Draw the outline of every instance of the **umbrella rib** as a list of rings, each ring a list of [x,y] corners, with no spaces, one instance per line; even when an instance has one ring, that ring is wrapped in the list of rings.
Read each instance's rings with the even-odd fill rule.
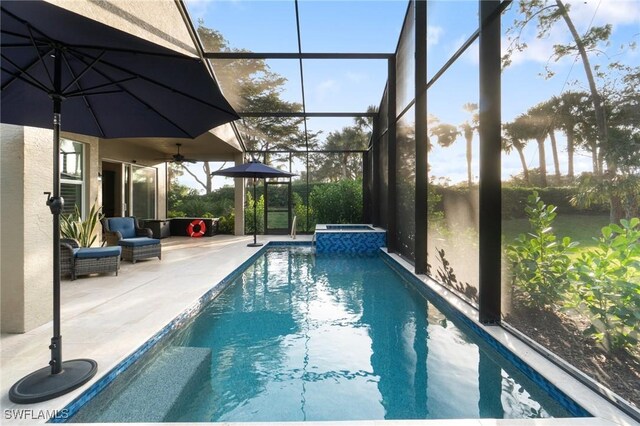
[[[145,81],[176,93],[222,112],[236,116],[235,112],[222,108],[214,104],[209,103],[185,92],[181,91],[157,81],[139,74],[136,74],[137,77]],[[123,72],[132,73],[125,68],[119,66],[107,61],[102,61],[102,63],[115,69]],[[78,55],[91,59],[93,59],[93,57],[85,53],[76,50],[78,49],[70,48],[67,50],[72,51]],[[200,62],[197,59],[186,57],[185,58]],[[212,81],[212,85],[216,83]]]
[[[94,120],[96,126],[101,135],[104,137],[105,133],[97,117],[94,112],[91,104],[84,94],[82,97],[84,101],[86,106]],[[69,72],[74,79],[76,85],[81,92],[82,88],[77,78],[75,78],[75,74],[72,68],[65,55],[62,55],[62,59],[64,60],[65,64],[69,71]]]
[[[50,72],[44,59],[36,43],[32,33],[32,29],[31,25],[28,25],[27,28],[29,32],[29,37],[31,41],[33,47],[36,51],[37,55],[39,58],[43,66],[50,83],[51,83],[51,88],[55,86]]]
[[[2,44],[2,49],[13,48],[20,48],[31,47],[34,45],[30,43],[23,44],[21,43],[5,43],[7,44]]]
[[[122,90],[113,90],[109,91],[104,91],[92,92],[88,93],[84,91],[65,95],[65,98],[72,98],[90,96],[108,94],[122,93]]]
[[[70,87],[81,79],[86,73],[92,69],[97,62],[103,57],[106,52],[103,51],[92,63],[86,66],[84,70],[83,70],[76,76],[74,76],[74,78],[62,91],[62,93],[65,93],[69,87]],[[71,69],[70,64],[65,60],[67,63],[70,69]],[[91,89],[86,89],[89,90]]]
[[[6,62],[7,62],[16,68],[17,72],[12,72],[4,68],[5,72],[11,74],[14,78],[6,82],[0,89],[0,90],[4,90],[12,83],[18,79],[20,79],[32,85],[45,92],[45,93],[49,93],[50,89],[33,76],[29,74],[28,70],[40,61],[36,60],[23,69],[18,65],[3,54],[0,55]],[[28,79],[24,77],[27,75]]]
[[[22,39],[28,39],[32,41],[30,37],[24,34],[11,31],[2,29],[4,30],[0,30],[1,35],[2,34],[7,35]],[[41,40],[36,38],[35,41],[36,42],[40,43],[42,45],[47,45],[51,46],[52,42],[51,40]],[[30,46],[33,44],[31,43],[27,44],[20,47],[25,47]],[[23,22],[24,25],[28,25],[27,24]],[[3,49],[5,47],[4,43],[3,45]],[[6,9],[2,9],[3,11]]]
[[[77,96],[90,91],[119,84],[136,79],[135,75],[134,77],[131,77],[113,82],[103,84],[70,92],[65,94],[66,97],[72,97]],[[121,92],[121,90],[116,91],[112,91],[108,93],[112,93]],[[87,93],[90,94],[96,94],[94,93]]]
[[[124,92],[156,114],[175,127],[186,135],[190,138],[195,137],[189,133],[175,122],[159,111],[151,105],[140,98],[132,92],[126,88],[122,86],[101,70],[94,68],[95,72],[111,82]],[[85,62],[84,56],[91,58],[89,55],[82,54],[81,52],[71,52],[76,54],[80,56],[73,55],[80,61]],[[125,69],[121,69],[121,71],[131,73]],[[106,64],[104,61],[101,63]]]

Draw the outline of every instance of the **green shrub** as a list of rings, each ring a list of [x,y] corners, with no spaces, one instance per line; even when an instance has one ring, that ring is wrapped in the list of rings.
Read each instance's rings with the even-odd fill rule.
[[[191,198],[183,201],[180,207],[180,210],[185,213],[185,217],[213,217],[214,203],[201,196],[197,196],[196,198]]]
[[[573,291],[570,295],[569,305],[581,308],[589,316],[591,324],[584,332],[602,343],[608,349],[625,349],[637,345],[640,331],[640,246],[640,219],[634,218],[629,221],[622,219],[621,226],[613,224],[602,228],[597,247],[591,250],[583,252],[574,267],[571,274]]]
[[[532,306],[547,306],[554,305],[560,301],[569,287],[569,268],[571,264],[569,255],[577,244],[572,242],[568,236],[558,242],[551,226],[556,216],[556,207],[552,205],[546,205],[535,190],[528,198],[528,203],[525,209],[531,226],[531,233],[519,235],[513,244],[506,246],[508,264],[510,271],[510,278],[515,289],[519,290],[525,304]]]
[[[235,228],[235,216],[233,212],[225,216],[220,216],[218,224],[218,233],[223,234],[234,234]]]
[[[442,203],[442,196],[441,192],[437,191],[437,186],[431,183],[429,183],[427,187],[428,194],[427,195],[427,217],[430,222],[439,220],[443,219],[444,215]]]
[[[185,212],[178,210],[168,210],[167,215],[168,218],[174,218],[187,217]]]
[[[307,209],[307,207],[304,203],[300,195],[300,194],[293,192],[293,204],[294,214],[296,217],[296,232],[310,232],[314,230],[316,224],[314,218],[313,211],[311,208]],[[309,222],[307,227],[307,213],[309,216]]]
[[[570,202],[578,190],[576,187],[560,187],[530,188],[507,186],[503,186],[502,191],[502,216],[504,219],[521,218],[525,217],[525,208],[527,204],[527,200],[532,191],[535,191],[548,203],[557,207],[557,213],[564,214],[607,214],[609,211],[609,206],[603,203],[595,203],[586,208],[575,206]]]
[[[313,211],[313,223],[362,223],[363,219],[363,205],[362,180],[343,180],[336,183],[329,183],[316,185],[310,195],[310,205]]]
[[[245,233],[249,234],[253,234],[255,229],[254,218],[254,203],[253,196],[251,192],[247,191],[246,195],[245,220]],[[261,233],[264,232],[264,196],[258,196],[258,200],[256,208],[257,233]]]

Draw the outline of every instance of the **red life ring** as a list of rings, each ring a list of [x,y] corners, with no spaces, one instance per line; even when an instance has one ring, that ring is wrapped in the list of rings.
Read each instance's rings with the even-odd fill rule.
[[[188,234],[192,237],[196,238],[201,237],[206,234],[206,226],[204,221],[200,219],[195,219],[197,220],[194,220],[188,225],[187,230],[187,234]]]

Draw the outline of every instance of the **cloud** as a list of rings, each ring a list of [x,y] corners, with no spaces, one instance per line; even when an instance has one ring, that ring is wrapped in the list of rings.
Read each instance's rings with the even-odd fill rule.
[[[444,31],[442,27],[438,26],[434,26],[428,25],[427,28],[427,46],[433,46],[438,44],[440,40],[440,38]]]
[[[640,3],[636,0],[583,0],[571,2],[570,14],[579,30],[583,31],[587,29],[589,24],[598,25],[611,24],[615,26],[632,24],[637,26],[640,21]]]
[[[358,84],[369,80],[369,75],[368,75],[364,73],[351,72],[347,72],[346,74],[346,78],[350,81]]]
[[[216,3],[208,0],[186,0],[187,9],[195,25],[197,25],[199,18],[204,20],[209,11]]]
[[[338,92],[339,88],[339,84],[333,79],[329,79],[323,81],[316,86],[314,92],[318,100],[323,101],[330,95]]]
[[[569,14],[577,30],[581,34],[585,33],[591,26],[598,26],[608,24],[612,24],[614,28],[621,25],[637,25],[640,20],[640,2],[636,0],[582,0],[580,1],[567,2],[570,6]],[[541,39],[536,37],[537,31],[536,20],[530,22],[522,33],[521,38],[528,46],[523,52],[514,52],[511,63],[515,65],[526,62],[547,63],[553,52],[553,46],[557,44],[573,44],[573,39],[564,22],[561,18],[552,28],[546,37]],[[504,36],[502,40],[503,52],[510,44]],[[558,62],[573,62],[573,58],[565,57]],[[611,47],[618,46],[614,42]]]

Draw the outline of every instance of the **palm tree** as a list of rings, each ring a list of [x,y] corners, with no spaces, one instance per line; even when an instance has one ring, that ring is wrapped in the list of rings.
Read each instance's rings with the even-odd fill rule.
[[[527,165],[524,153],[524,149],[527,143],[528,139],[526,136],[528,131],[527,125],[521,116],[512,122],[503,124],[503,150],[509,154],[514,149],[517,151],[522,165],[524,178],[528,185],[531,184]]]
[[[554,168],[556,184],[560,184],[561,178],[557,142],[555,135],[555,131],[558,127],[558,124],[556,120],[557,108],[557,104],[555,99],[553,96],[551,99],[540,104],[539,107],[541,114],[546,117],[546,121],[548,125],[548,129],[547,132],[551,143],[552,155],[554,163]]]
[[[471,117],[459,126],[466,141],[466,152],[467,168],[468,186],[471,187],[473,182],[472,169],[472,142],[474,133],[478,128],[479,121],[478,110],[478,103],[465,103],[462,108],[467,112],[471,114]]]
[[[555,0],[556,3],[537,0],[535,1],[523,1],[519,3],[519,11],[523,16],[514,20],[512,27],[507,30],[510,43],[506,53],[503,57],[503,63],[506,67],[511,63],[512,55],[515,51],[522,51],[528,46],[520,39],[527,24],[537,17],[538,25],[536,37],[540,39],[547,38],[555,23],[562,19],[568,28],[573,41],[566,44],[555,44],[550,60],[556,61],[567,56],[574,57],[580,56],[588,84],[592,106],[592,112],[595,120],[596,140],[602,145],[608,146],[608,131],[606,113],[602,97],[596,85],[594,74],[589,58],[589,52],[599,52],[599,44],[608,41],[612,31],[612,24],[601,26],[591,26],[583,35],[579,34],[569,14],[569,7],[561,0]],[[554,75],[551,71],[547,69],[548,76]]]
[[[549,118],[542,108],[535,106],[528,110],[526,114],[518,117],[525,125],[522,130],[523,131],[522,135],[526,140],[535,139],[538,145],[539,165],[541,177],[541,187],[547,187],[547,174],[545,146],[545,141],[548,133],[549,125]]]
[[[565,133],[567,140],[568,170],[568,176],[574,179],[574,159],[575,147],[578,141],[576,138],[580,136],[578,125],[584,122],[583,114],[585,110],[585,104],[590,103],[589,96],[586,92],[577,92],[570,91],[562,93],[560,96],[554,96],[552,99],[555,105],[555,121],[558,127]]]
[[[432,146],[430,138],[436,138],[438,143],[442,147],[448,147],[452,145],[460,134],[456,126],[447,123],[443,123],[436,117],[432,115],[429,115],[427,122],[429,136],[428,141],[429,145],[427,149],[431,150]]]

